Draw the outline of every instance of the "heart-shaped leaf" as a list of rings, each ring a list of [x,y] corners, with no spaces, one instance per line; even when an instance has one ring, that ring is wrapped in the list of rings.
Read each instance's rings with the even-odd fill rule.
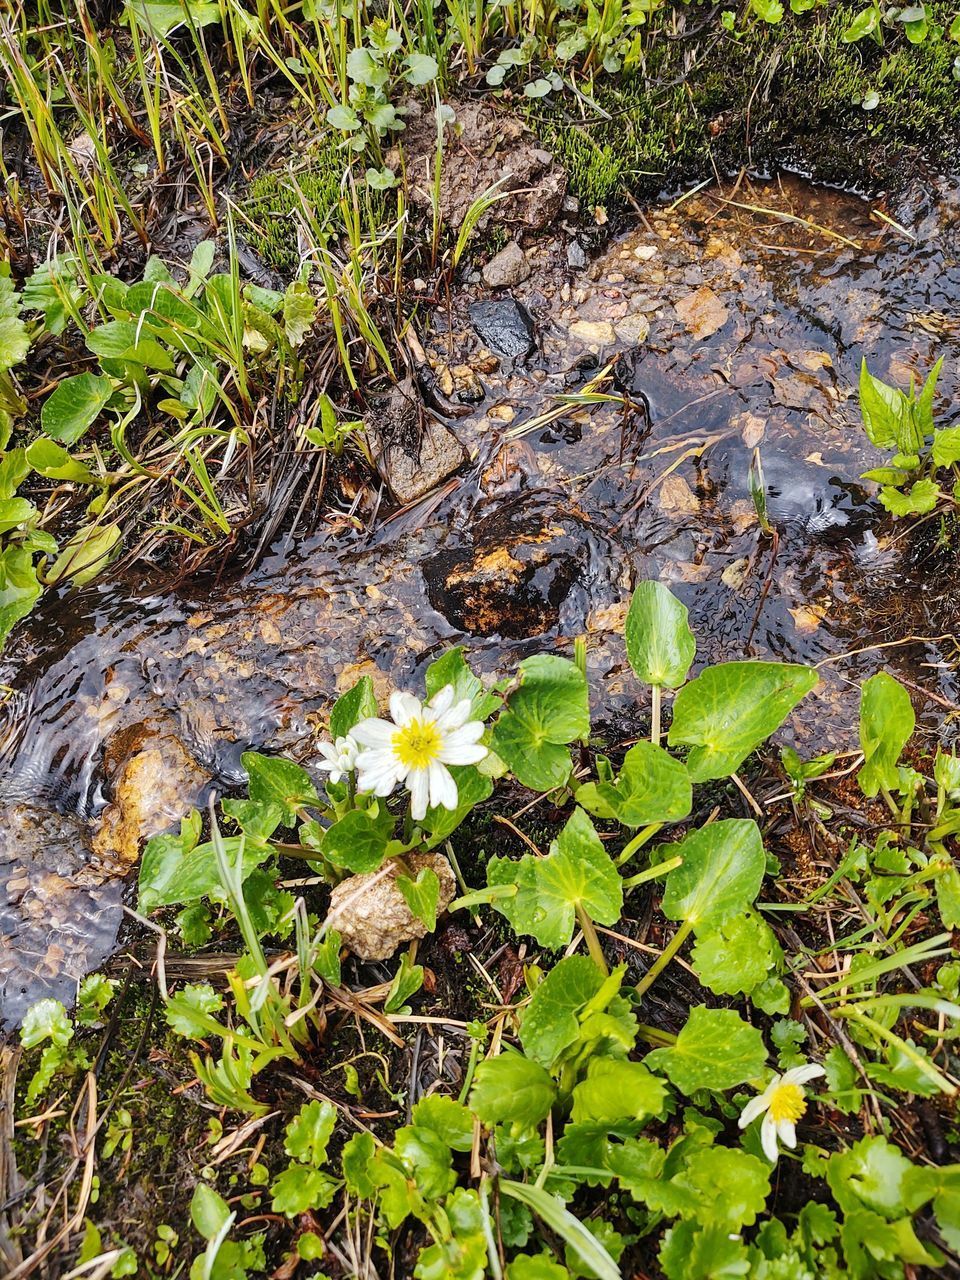
[[[790,712],[818,682],[817,671],[803,666],[759,661],[736,661],[705,668],[698,677],[683,687],[676,696],[668,741],[671,746],[687,745],[692,748],[687,759],[687,767],[694,783],[724,777],[734,772],[747,756],[779,728]]]
[[[663,846],[670,856],[679,855],[684,861],[667,875],[662,904],[663,913],[671,919],[688,922],[696,927],[706,923],[721,924],[747,909],[755,900],[762,883],[766,862],[760,831],[754,821],[743,819],[728,819],[712,823],[694,832],[678,843]]]
[[[690,1095],[701,1089],[726,1090],[762,1075],[766,1062],[766,1052],[760,1031],[747,1023],[733,1010],[693,1007],[673,1046],[648,1053],[643,1064],[664,1073],[671,1082],[685,1094]]]
[[[519,669],[520,686],[508,697],[507,706],[494,727],[492,746],[523,785],[535,790],[546,791],[561,785],[566,781],[572,766],[566,744],[589,735],[588,683],[576,664],[552,655],[537,655],[521,662]]]
[[[271,757],[255,752],[244,752],[241,757],[241,762],[249,777],[249,795],[250,799],[279,805],[283,814],[283,825],[289,827],[294,825],[299,810],[308,805],[319,804],[319,797],[310,776],[296,762],[280,757]]]

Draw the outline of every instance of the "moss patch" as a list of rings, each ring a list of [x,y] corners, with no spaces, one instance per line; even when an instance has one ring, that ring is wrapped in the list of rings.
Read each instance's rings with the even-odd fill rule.
[[[696,31],[692,36],[649,36],[643,68],[596,80],[594,95],[597,113],[582,102],[573,116],[570,95],[527,107],[528,120],[569,172],[572,192],[588,205],[617,206],[628,192],[637,198],[653,196],[692,179],[734,172],[744,165],[760,171],[783,166],[805,169],[819,180],[873,188],[891,185],[920,159],[943,161],[960,131],[960,93],[952,71],[959,48],[945,39],[914,46],[888,33],[884,48],[868,40],[846,45],[841,37],[862,5],[844,2],[797,17],[788,13],[777,27],[758,23],[738,39],[723,31],[718,20],[704,27],[702,17],[680,5],[668,21]],[[874,91],[880,99],[871,112],[859,105]]]
[[[281,168],[268,168],[255,176],[239,203],[244,214],[254,223],[261,233],[256,245],[258,255],[265,263],[281,274],[288,275],[296,269],[299,261],[298,228],[303,226],[314,239],[330,224],[337,211],[346,156],[339,144],[339,135],[331,135],[315,144],[307,153]]]

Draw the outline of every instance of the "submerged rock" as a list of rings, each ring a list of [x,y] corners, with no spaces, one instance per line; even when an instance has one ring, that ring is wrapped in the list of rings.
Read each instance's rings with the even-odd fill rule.
[[[472,302],[469,307],[470,320],[475,330],[485,344],[502,355],[515,359],[525,357],[533,350],[535,337],[533,322],[527,310],[511,296],[501,299]]]
[[[137,727],[132,733],[121,734],[111,746],[111,753],[117,763],[112,786],[113,799],[104,812],[92,844],[93,853],[106,862],[119,863],[114,869],[122,875],[137,861],[143,841],[176,825],[192,807],[200,803],[210,778],[174,734],[157,730],[148,723]]]
[[[482,268],[482,278],[486,287],[492,289],[510,288],[523,282],[530,276],[531,268],[522,250],[516,241],[511,241]]]
[[[33,1001],[48,995],[71,1005],[78,981],[113,951],[122,917],[122,882],[118,879],[103,880],[91,864],[91,831],[88,823],[77,817],[27,805],[7,806],[0,815],[0,1027],[18,1024]]]
[[[423,922],[413,915],[397,884],[397,877],[405,873],[415,878],[424,867],[433,870],[439,879],[438,915],[444,911],[456,893],[456,882],[449,861],[436,851],[407,856],[404,865],[395,860],[376,872],[350,876],[333,889],[328,917],[330,927],[340,932],[343,944],[361,960],[383,960],[388,958],[404,943],[424,937],[427,931]]]

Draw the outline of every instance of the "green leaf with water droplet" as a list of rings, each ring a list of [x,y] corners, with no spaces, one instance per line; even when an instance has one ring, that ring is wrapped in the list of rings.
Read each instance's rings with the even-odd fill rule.
[[[747,1023],[733,1010],[699,1007],[691,1008],[688,1019],[673,1046],[648,1053],[643,1061],[646,1066],[663,1072],[671,1082],[689,1096],[700,1089],[723,1091],[761,1076],[766,1064],[766,1051],[760,1031]]]
[[[696,679],[685,685],[676,696],[668,741],[671,746],[688,746],[692,748],[687,758],[687,767],[694,783],[724,777],[734,772],[748,755],[777,730],[792,710],[818,683],[817,671],[800,665],[758,661],[737,661],[705,668]]]

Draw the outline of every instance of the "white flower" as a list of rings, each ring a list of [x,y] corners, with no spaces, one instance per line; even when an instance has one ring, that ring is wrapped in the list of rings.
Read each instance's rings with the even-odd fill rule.
[[[365,719],[353,728],[353,735],[362,748],[357,758],[358,789],[380,796],[389,795],[398,783],[405,783],[410,792],[412,818],[418,821],[424,818],[428,807],[441,806],[453,811],[459,802],[456,784],[446,765],[476,764],[486,756],[488,749],[478,743],[485,729],[481,720],[469,720],[471,699],[455,702],[453,685],[446,685],[425,705],[409,693],[395,691],[390,697],[390,712],[393,722],[376,718]]]
[[[825,1074],[824,1068],[815,1063],[789,1069],[781,1075],[775,1075],[762,1093],[748,1102],[739,1118],[739,1126],[742,1130],[763,1113],[764,1117],[761,1127],[761,1143],[764,1152],[772,1163],[776,1164],[778,1157],[778,1139],[791,1149],[796,1147],[796,1123],[806,1111],[806,1099],[802,1086],[811,1080]]]
[[[331,783],[338,783],[356,767],[359,745],[350,734],[336,738],[335,742],[326,741],[319,744],[319,750],[323,759],[315,765],[319,770],[329,772]]]

